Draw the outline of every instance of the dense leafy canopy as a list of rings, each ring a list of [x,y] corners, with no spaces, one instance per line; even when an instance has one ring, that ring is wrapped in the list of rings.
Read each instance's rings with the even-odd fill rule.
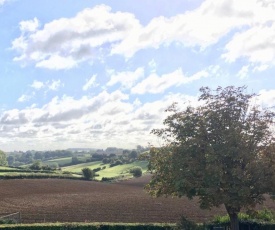
[[[188,106],[181,112],[174,103],[167,111],[171,113],[164,121],[165,128],[153,130],[153,133],[165,139],[165,145],[159,148],[152,148],[148,156],[149,160],[149,168],[153,174],[152,179],[146,189],[154,196],[166,195],[185,196],[191,198],[198,195],[201,208],[209,208],[224,204],[230,216],[232,229],[238,229],[237,214],[241,208],[253,208],[257,203],[261,203],[264,199],[263,194],[275,192],[275,146],[273,129],[274,127],[274,112],[258,107],[254,101],[256,94],[245,94],[245,87],[236,87],[231,86],[224,88],[220,87],[213,91],[206,87],[200,89],[201,93],[199,100],[202,104],[197,107]]]

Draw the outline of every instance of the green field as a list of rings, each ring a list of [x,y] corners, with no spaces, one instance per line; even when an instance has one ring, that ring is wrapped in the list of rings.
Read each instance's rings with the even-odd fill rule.
[[[144,174],[147,170],[147,168],[148,162],[144,161],[136,161],[130,164],[117,165],[117,166],[112,167],[111,168],[109,164],[104,164],[100,161],[95,161],[97,162],[92,162],[80,164],[64,167],[63,166],[62,171],[68,171],[74,173],[81,173],[83,168],[91,168],[89,169],[101,168],[105,166],[106,168],[95,173],[99,174],[100,175],[96,177],[97,180],[101,180],[103,176],[104,177],[110,178],[113,177],[124,177],[128,178],[133,176],[129,172],[131,168],[138,166],[142,168]]]
[[[66,157],[64,158],[60,158],[44,161],[43,162],[44,164],[48,164],[50,165],[54,163],[58,163],[58,165],[62,166],[62,165],[71,163],[72,159],[72,157]]]
[[[87,168],[85,167],[92,169],[98,168],[99,167],[103,167],[102,161],[94,161],[96,162],[80,163],[82,164],[73,165],[65,167],[62,167],[62,171],[67,171],[75,173],[81,173],[82,168]]]
[[[20,169],[8,167],[9,166],[0,166],[0,170],[8,170],[6,171],[11,170],[20,170]]]
[[[132,177],[132,174],[130,173],[130,169],[137,166],[141,167],[144,174],[147,170],[147,168],[148,162],[144,161],[136,161],[132,163],[128,164],[118,165],[110,168],[110,164],[103,164],[102,161],[94,161],[96,162],[91,162],[78,164],[64,167],[61,167],[62,171],[57,171],[52,173],[55,174],[59,174],[63,172],[69,172],[73,175],[71,176],[81,177],[82,169],[85,168],[89,168],[92,170],[97,168],[101,168],[101,170],[95,173],[99,175],[94,179],[99,180],[101,180],[103,176],[104,177],[110,178],[117,177],[124,178],[128,178]],[[27,175],[35,173],[33,172],[27,172],[23,170],[23,172],[19,169],[1,166],[0,165],[0,170],[3,172],[0,172],[0,176],[9,175]],[[55,162],[61,165],[67,163],[71,161],[71,157],[67,157],[65,158],[60,158],[47,161],[46,161],[42,163],[51,165],[50,164]],[[19,172],[8,172],[9,170],[17,171]],[[35,172],[36,174],[41,173],[39,172]],[[105,169],[102,168],[105,167]]]

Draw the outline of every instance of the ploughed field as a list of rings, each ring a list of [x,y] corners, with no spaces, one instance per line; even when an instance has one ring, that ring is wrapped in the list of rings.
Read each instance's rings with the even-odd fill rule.
[[[181,215],[188,217],[197,222],[202,222],[212,219],[213,216],[219,214],[225,214],[224,208],[214,209],[210,211],[200,209],[197,200],[189,200],[186,198],[152,198],[143,189],[144,185],[149,182],[149,175],[144,177],[113,183],[108,183],[72,180],[54,179],[41,179],[3,180],[0,181],[0,214],[17,212],[21,212],[22,223],[45,222],[128,222],[141,222],[145,223],[150,222],[177,222]],[[267,202],[266,207],[275,209],[275,203]]]

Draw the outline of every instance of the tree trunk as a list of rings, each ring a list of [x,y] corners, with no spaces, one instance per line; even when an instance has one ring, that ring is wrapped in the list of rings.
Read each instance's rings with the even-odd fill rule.
[[[238,214],[240,210],[240,208],[236,208],[225,205],[225,206],[230,218],[230,222],[231,230],[239,230],[239,223]]]

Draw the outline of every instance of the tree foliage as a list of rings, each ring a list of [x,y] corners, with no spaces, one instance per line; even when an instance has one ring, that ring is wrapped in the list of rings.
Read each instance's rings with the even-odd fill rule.
[[[7,164],[7,160],[6,155],[1,149],[0,152],[0,166],[6,166]]]
[[[87,180],[93,179],[95,175],[95,172],[93,171],[89,168],[83,168],[82,171],[83,177]]]
[[[133,174],[134,177],[141,177],[142,175],[142,168],[138,166],[134,167],[135,168],[130,169],[130,173]]]
[[[152,179],[147,188],[151,195],[158,196],[162,195],[185,196],[191,198],[198,195],[201,208],[208,209],[217,206],[224,205],[230,217],[232,229],[238,229],[238,214],[241,208],[251,209],[264,200],[263,194],[273,193],[275,189],[275,146],[273,129],[274,127],[274,112],[258,107],[253,101],[256,95],[245,93],[245,87],[236,87],[231,86],[224,88],[219,87],[215,90],[211,90],[207,87],[200,89],[201,94],[199,98],[200,106],[188,106],[181,112],[174,103],[167,111],[171,113],[164,121],[165,128],[151,131],[165,140],[165,145],[159,148],[152,147],[149,154],[149,169],[153,174]]]

